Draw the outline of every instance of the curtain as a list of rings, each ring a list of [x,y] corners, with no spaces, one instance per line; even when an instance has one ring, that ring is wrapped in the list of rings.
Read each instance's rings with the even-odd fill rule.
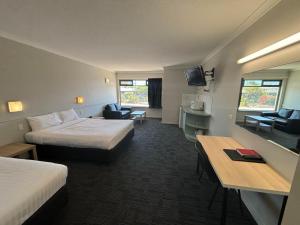
[[[149,79],[148,80],[148,96],[149,108],[161,108],[161,104],[162,86],[162,79],[160,78],[151,78]]]

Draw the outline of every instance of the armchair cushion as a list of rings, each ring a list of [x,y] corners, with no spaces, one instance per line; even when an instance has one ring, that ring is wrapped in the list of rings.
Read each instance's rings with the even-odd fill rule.
[[[121,111],[122,108],[121,105],[117,104],[114,104],[117,111]]]
[[[292,114],[289,118],[289,119],[296,120],[300,120],[300,110],[294,110]]]
[[[106,105],[105,109],[111,111],[117,111],[116,106],[115,108],[115,104],[110,104]]]
[[[281,118],[285,118],[286,119],[290,117],[292,115],[293,111],[294,110],[289,109],[281,108],[278,112],[279,117]]]

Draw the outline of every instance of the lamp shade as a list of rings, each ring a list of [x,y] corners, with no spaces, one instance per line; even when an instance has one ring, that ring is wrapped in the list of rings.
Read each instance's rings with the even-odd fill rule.
[[[76,104],[83,104],[84,102],[84,97],[82,96],[77,96],[75,102],[76,100]]]
[[[8,108],[9,112],[18,112],[23,111],[23,105],[21,101],[9,101],[8,104]]]

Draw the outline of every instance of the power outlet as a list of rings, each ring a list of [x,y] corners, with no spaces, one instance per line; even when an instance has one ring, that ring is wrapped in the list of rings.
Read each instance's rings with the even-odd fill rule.
[[[24,130],[24,125],[21,123],[18,124],[18,128],[20,131]]]

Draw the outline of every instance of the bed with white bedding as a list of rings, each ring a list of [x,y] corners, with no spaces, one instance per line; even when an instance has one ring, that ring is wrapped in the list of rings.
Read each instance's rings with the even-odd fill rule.
[[[27,221],[51,198],[66,185],[67,175],[68,171],[66,166],[58,164],[29,160],[0,157],[0,221],[0,225],[20,225]]]
[[[32,143],[43,145],[51,145],[72,147],[83,148],[97,148],[105,150],[110,150],[114,148],[133,128],[133,121],[129,120],[107,120],[101,119],[81,118],[79,119],[70,121],[57,126],[53,126],[48,128],[32,132],[27,133],[25,136],[27,142]]]
[[[46,151],[40,152],[41,146],[48,146],[47,151],[55,152],[56,155],[62,155],[59,153],[66,153],[66,150],[69,150],[69,153],[74,155],[80,151],[81,153],[79,158],[84,157],[89,154],[91,158],[95,157],[99,158],[95,152],[96,150],[109,152],[116,149],[123,141],[131,138],[134,133],[133,121],[129,120],[109,120],[89,118],[80,118],[75,120],[69,121],[56,126],[52,126],[47,128],[27,133],[24,137],[28,143],[37,144],[38,146],[39,155]],[[74,150],[73,154],[70,150]],[[62,151],[58,152],[60,148]],[[53,147],[51,151],[51,145]]]

